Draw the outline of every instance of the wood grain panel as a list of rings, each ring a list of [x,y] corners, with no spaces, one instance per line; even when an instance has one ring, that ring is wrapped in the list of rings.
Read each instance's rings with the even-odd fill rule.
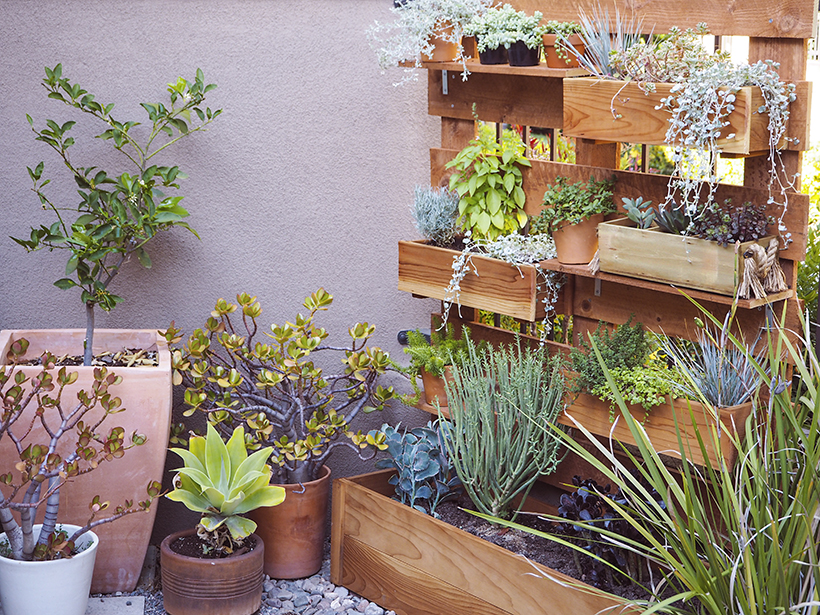
[[[473,107],[479,119],[492,122],[501,122],[545,128],[561,128],[563,120],[561,109],[562,103],[562,78],[553,78],[505,74],[472,73],[467,81],[462,81],[461,74],[448,70],[448,94],[442,93],[442,70],[428,70],[428,111],[430,115],[469,120],[473,118]]]
[[[713,34],[805,39],[813,36],[817,5],[813,0],[780,0],[776,2],[769,0],[691,0],[684,2],[676,0],[602,0],[598,4],[609,10],[610,18],[614,17],[615,7],[623,15],[637,14],[642,17],[646,32],[654,29],[654,33],[665,33],[672,27],[693,28],[700,22],[706,22]],[[580,7],[589,7],[589,3],[579,3],[575,0],[510,0],[510,4],[529,13],[539,10],[544,14],[546,19],[567,20],[576,20]]]
[[[615,171],[603,168],[535,160],[531,160],[532,168],[524,169],[524,188],[527,198],[525,209],[530,216],[540,213],[544,190],[560,175],[568,177],[572,182],[588,180],[591,175],[600,180],[613,175],[617,178],[613,190],[614,200],[622,212],[622,197],[633,197],[642,196],[656,204],[664,201],[667,193],[668,176],[627,171]],[[793,239],[789,247],[781,251],[781,257],[790,260],[804,260],[807,240],[806,230],[810,202],[807,194],[789,193],[789,207],[783,220]],[[722,184],[717,187],[716,196],[718,203],[730,197],[734,203],[767,203],[768,195],[767,190]],[[431,152],[431,184],[437,185],[441,178],[450,172],[443,166],[455,157],[459,151],[433,148]],[[781,214],[774,205],[767,213],[777,217]]]

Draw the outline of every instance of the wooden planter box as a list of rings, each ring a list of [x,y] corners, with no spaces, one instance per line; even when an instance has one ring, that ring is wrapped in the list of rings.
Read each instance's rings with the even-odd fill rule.
[[[661,104],[661,99],[669,96],[673,84],[657,83],[655,92],[648,94],[642,91],[636,83],[613,80],[600,80],[596,78],[583,77],[563,79],[563,133],[568,136],[599,140],[657,145],[666,145],[665,138],[671,116],[668,111],[654,108]],[[740,89],[736,94],[735,109],[728,117],[729,125],[724,128],[717,142],[719,148],[726,153],[741,154],[769,150],[768,115],[756,112],[764,101],[759,88],[748,86]],[[733,139],[726,138],[734,133]]]
[[[543,318],[545,311],[543,301],[545,294],[537,291],[538,273],[533,265],[514,266],[498,259],[474,255],[472,259],[475,270],[471,267],[470,272],[462,282],[458,302],[461,306],[483,309],[532,322]],[[414,241],[399,241],[398,289],[421,296],[454,302],[456,298],[445,293],[453,274],[453,259],[459,255],[458,251],[429,245],[422,240]]]
[[[714,447],[711,432],[718,425],[710,410],[697,402],[684,399],[669,399],[669,403],[652,408],[643,425],[656,453],[680,460],[681,455],[676,426],[676,420],[683,439],[687,459],[697,465],[704,465],[704,458],[696,437],[693,422],[707,446],[707,457],[714,468],[718,465],[718,454]],[[610,437],[628,445],[635,445],[635,440],[623,416],[614,423],[610,422],[609,403],[589,394],[581,394],[569,401],[567,409],[559,418],[558,422],[571,427],[576,426],[566,415],[571,416],[593,434],[606,438]],[[752,401],[741,405],[719,409],[721,429],[719,440],[721,454],[730,467],[737,459],[737,451],[728,434],[736,434],[742,438],[745,432],[745,422],[752,410]],[[641,406],[630,406],[631,415],[640,421],[646,413]],[[688,412],[691,404],[692,415]]]
[[[712,241],[691,237],[684,237],[662,232],[659,228],[639,229],[629,220],[625,218],[602,223],[598,227],[600,270],[603,272],[668,283],[725,295],[733,295],[743,274],[744,259],[742,254],[750,244],[757,243],[764,247],[768,246],[771,236],[742,244],[737,252],[734,246],[723,247]]]
[[[334,481],[331,560],[331,581],[402,615],[533,615],[593,615],[603,612],[635,614],[639,610],[626,607],[622,599],[600,591],[513,553],[393,500],[394,487],[387,483],[393,471],[387,470]]]

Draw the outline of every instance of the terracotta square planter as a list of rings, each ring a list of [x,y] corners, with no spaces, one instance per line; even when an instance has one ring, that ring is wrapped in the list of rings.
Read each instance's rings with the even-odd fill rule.
[[[59,521],[84,525],[89,518],[88,504],[96,494],[111,502],[112,508],[128,499],[138,501],[146,498],[145,488],[151,480],[162,481],[171,419],[172,389],[170,352],[164,339],[154,330],[115,330],[97,329],[95,333],[94,352],[135,347],[158,351],[160,366],[117,368],[111,370],[123,378],[121,383],[111,388],[111,392],[122,399],[123,412],[110,416],[102,427],[122,426],[128,435],[136,431],[147,436],[146,444],[127,451],[123,458],[104,463],[92,472],[76,478],[61,489]],[[113,523],[94,528],[100,539],[92,588],[93,593],[107,593],[133,590],[139,578],[153,527],[156,503],[149,512],[130,515]],[[82,355],[85,330],[5,330],[0,333],[0,356],[5,364],[10,345],[16,340],[24,338],[31,342],[25,357],[37,357],[46,349],[56,355],[69,354]],[[84,388],[89,389],[94,367],[76,366],[68,369],[80,373],[77,382],[65,389],[63,400],[76,400],[76,392]],[[10,440],[5,437],[0,443],[0,467],[11,467],[13,459],[19,460]],[[17,368],[30,376],[40,373],[38,366],[24,366]],[[65,438],[65,445],[71,445],[70,438]]]

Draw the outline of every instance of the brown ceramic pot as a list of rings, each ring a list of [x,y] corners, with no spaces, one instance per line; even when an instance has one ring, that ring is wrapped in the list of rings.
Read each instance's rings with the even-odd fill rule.
[[[597,214],[577,224],[564,226],[553,232],[552,236],[554,240],[557,254],[557,260],[563,264],[585,264],[590,262],[598,249],[597,234],[597,226],[604,218],[603,214]]]
[[[102,464],[94,471],[73,479],[60,490],[60,520],[82,526],[87,522],[89,514],[88,506],[95,495],[100,494],[115,506],[127,500],[140,501],[146,498],[145,488],[150,481],[162,481],[171,418],[172,394],[171,357],[165,340],[154,330],[95,329],[94,352],[139,348],[158,351],[160,365],[153,367],[118,367],[110,370],[122,377],[122,383],[111,387],[111,394],[121,398],[124,412],[110,416],[103,425],[105,433],[114,426],[122,426],[127,434],[138,432],[148,437],[144,445],[131,449],[121,458]],[[114,522],[94,528],[100,539],[91,589],[92,593],[133,592],[139,579],[153,527],[157,508],[156,501],[149,512],[131,515]],[[31,342],[24,358],[39,357],[45,349],[57,356],[65,354],[82,355],[85,329],[55,329],[51,330],[5,330],[0,333],[0,357],[4,362],[11,344],[22,337]],[[63,399],[76,402],[76,391],[91,388],[94,367],[76,366],[68,369],[79,374],[78,380],[64,390]],[[4,438],[0,443],[0,468],[9,468],[19,461],[11,441]],[[17,369],[29,377],[41,371],[40,366],[22,366]],[[64,438],[63,449],[57,452],[65,454],[75,442],[70,438]],[[88,418],[100,417],[102,410],[98,408]]]
[[[331,481],[329,468],[323,465],[320,478],[303,484],[290,484],[278,485],[286,489],[285,501],[276,506],[259,508],[246,515],[258,524],[256,532],[265,543],[265,555],[264,572],[272,578],[281,579],[295,579],[311,576],[322,567]]]
[[[168,536],[161,542],[161,574],[164,608],[171,615],[250,615],[260,608],[264,578],[263,569],[265,547],[261,538],[256,533],[251,536],[257,541],[254,549],[241,555],[222,559],[203,559],[181,555],[173,551],[169,546],[179,537],[193,534],[195,530],[189,529]]]

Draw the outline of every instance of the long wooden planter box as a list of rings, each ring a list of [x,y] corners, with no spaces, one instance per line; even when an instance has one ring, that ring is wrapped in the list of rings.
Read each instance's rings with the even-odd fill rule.
[[[642,229],[632,226],[632,222],[625,218],[599,224],[598,229],[600,268],[603,272],[668,283],[725,295],[733,295],[743,274],[744,259],[742,255],[750,244],[757,243],[766,248],[772,236],[741,244],[740,249],[736,251],[734,246],[721,247],[716,242],[693,237],[684,237],[662,232],[659,228]]]
[[[145,489],[150,480],[162,481],[171,420],[172,400],[171,356],[166,341],[154,330],[127,330],[95,329],[94,352],[139,348],[157,351],[159,366],[114,367],[109,370],[122,377],[122,383],[111,387],[111,394],[121,398],[124,411],[110,416],[102,426],[104,433],[116,426],[123,426],[127,440],[135,431],[148,437],[144,445],[129,450],[123,458],[104,463],[94,471],[71,480],[61,489],[59,520],[83,526],[89,518],[89,503],[96,494],[111,502],[112,509],[127,500],[141,501],[146,497]],[[156,500],[149,512],[130,515],[115,522],[93,528],[100,538],[91,591],[95,593],[112,593],[118,591],[133,591],[139,579],[152,531],[158,504]],[[0,357],[4,365],[12,342],[23,337],[31,343],[24,359],[38,357],[45,349],[56,355],[82,355],[85,330],[69,329],[65,330],[5,330],[0,332]],[[74,366],[67,371],[79,373],[77,381],[64,389],[63,398],[66,408],[76,403],[76,393],[81,389],[90,390],[94,367]],[[4,438],[0,443],[0,467],[10,468],[19,460],[11,440]],[[15,368],[30,377],[41,372],[40,366],[22,366]],[[98,407],[89,416],[89,420],[97,420],[103,411]],[[68,437],[60,444],[68,449],[74,441]],[[30,439],[35,442],[43,441],[45,434],[39,439],[36,434]],[[33,413],[33,407],[28,407],[27,414]]]
[[[673,84],[657,83],[655,92],[647,94],[639,88],[638,83],[583,77],[563,79],[563,133],[568,136],[609,141],[664,145],[671,114],[663,109],[656,109],[661,103],[661,99],[669,96]],[[722,131],[717,143],[722,152],[737,154],[768,150],[768,115],[756,112],[765,101],[758,87],[743,87],[736,93],[735,108],[728,118],[729,124]]]
[[[707,457],[713,467],[718,467],[719,454],[714,446],[711,432],[718,427],[713,412],[698,402],[671,398],[669,402],[653,408],[643,425],[656,453],[681,460],[681,454],[676,427],[676,420],[683,439],[685,458],[696,465],[704,465],[704,457],[697,440],[692,418],[694,417],[694,424],[707,446]],[[571,427],[575,426],[569,415],[592,433],[605,438],[611,437],[625,444],[634,445],[635,440],[622,415],[616,422],[610,422],[609,404],[590,394],[580,394],[572,400],[557,422]],[[719,443],[720,451],[728,466],[733,466],[737,457],[737,451],[729,435],[736,434],[742,438],[745,431],[745,422],[752,409],[752,401],[741,405],[719,409],[720,430]],[[637,406],[630,406],[631,415],[640,421],[645,415],[644,408]],[[691,404],[692,415],[688,412]]]
[[[622,599],[596,590],[562,574],[539,565],[391,499],[394,489],[387,481],[393,471],[387,470],[334,481],[331,560],[331,581],[402,615],[591,615],[603,612],[635,614],[638,610],[627,607]]]
[[[531,265],[514,266],[498,259],[473,255],[472,260],[474,267],[461,283],[458,301],[461,306],[483,309],[529,321],[536,321],[544,316],[543,294],[537,291],[537,269]],[[425,297],[454,302],[455,298],[446,292],[453,274],[453,259],[461,252],[429,245],[420,239],[419,241],[399,241],[398,289]]]

